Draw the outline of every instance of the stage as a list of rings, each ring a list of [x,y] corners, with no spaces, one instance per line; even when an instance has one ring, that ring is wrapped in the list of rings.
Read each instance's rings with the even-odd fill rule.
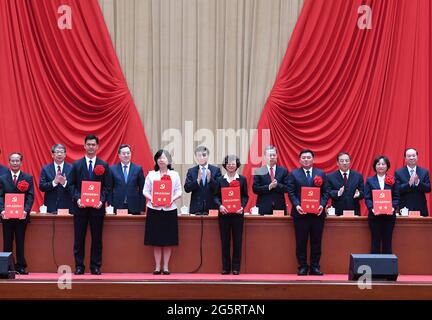
[[[77,300],[209,300],[349,300],[375,300],[379,299],[394,300],[432,300],[432,276],[426,275],[399,275],[397,282],[383,281],[372,281],[372,289],[360,289],[356,281],[348,281],[347,274],[332,274],[321,276],[306,276],[300,277],[293,274],[244,274],[236,275],[174,273],[170,275],[154,275],[147,273],[105,273],[100,276],[86,274],[81,276],[69,275],[71,282],[71,289],[60,289],[58,285],[58,279],[65,280],[65,275],[50,273],[31,273],[27,275],[18,275],[14,280],[0,280],[0,300],[8,299]],[[64,280],[59,283],[65,285]]]

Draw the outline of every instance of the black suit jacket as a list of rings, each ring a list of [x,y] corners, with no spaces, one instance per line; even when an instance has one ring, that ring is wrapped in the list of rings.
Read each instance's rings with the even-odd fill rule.
[[[0,165],[0,176],[7,174],[11,171],[6,167],[2,165]]]
[[[380,187],[378,179],[376,175],[366,178],[365,189],[365,203],[369,211],[368,217],[373,219],[375,216],[372,211],[373,207],[373,196],[372,190],[380,190]],[[392,205],[394,209],[393,217],[394,216],[399,206],[400,200],[399,188],[399,184],[396,180],[393,185],[384,184],[384,189],[390,189],[392,192]]]
[[[238,180],[240,184],[241,202],[243,209],[245,209],[249,198],[248,193],[247,181],[245,177],[241,175],[240,174]],[[219,208],[222,204],[221,188],[228,187],[229,187],[229,184],[227,180],[222,176],[217,179],[217,187],[215,197],[215,202],[218,207]]]
[[[145,180],[142,167],[133,163],[130,163],[128,178],[125,183],[122,164],[121,162],[110,167],[112,180],[111,184],[112,188],[108,201],[109,205],[111,205],[116,209],[122,207],[125,199],[127,196],[128,210],[137,213],[144,211],[145,200],[143,195],[143,191]]]
[[[287,191],[289,172],[286,168],[276,165],[275,178],[278,183],[275,189],[269,190],[269,186],[272,181],[268,170],[267,166],[260,167],[255,172],[253,178],[253,184],[252,188],[254,193],[257,194],[256,206],[259,208],[259,214],[273,215],[273,210],[284,210],[285,214],[287,212],[286,207],[285,194]]]
[[[197,182],[199,166],[198,165],[191,168],[187,172],[186,179],[184,187],[186,193],[191,193],[190,210],[189,210],[191,214],[205,212],[207,212],[211,209],[217,209],[218,207],[214,200],[214,195],[216,191],[217,185],[216,180],[221,177],[221,173],[220,168],[209,164],[208,167],[211,173],[210,181],[205,184],[205,186],[202,185],[202,181]]]
[[[399,169],[395,172],[395,177],[400,186],[400,208],[406,207],[412,211],[420,211],[422,216],[428,216],[428,211],[426,198],[425,194],[431,192],[430,178],[428,170],[425,169],[418,166],[416,168],[416,173],[419,179],[419,183],[416,187],[415,185],[409,186],[410,174],[406,166]]]
[[[320,205],[325,209],[329,196],[329,194],[327,178],[325,174],[322,170],[316,168],[312,168],[311,181],[313,182],[310,184],[308,183],[305,172],[304,172],[303,168],[298,168],[293,171],[289,177],[288,188],[288,192],[289,198],[292,204],[291,216],[296,217],[300,216],[296,208],[299,205],[301,205],[301,187],[315,187],[313,181],[316,175],[322,178],[323,182],[320,188]],[[323,211],[319,217],[324,218],[326,214],[324,209]]]
[[[56,176],[56,171],[53,162],[44,166],[41,171],[39,187],[40,191],[44,192],[44,205],[47,206],[47,212],[57,212],[57,209],[68,209],[73,212],[72,195],[72,189],[70,186],[70,181],[68,181],[65,188],[59,183],[55,188],[52,183]],[[72,169],[72,165],[65,162],[63,166],[62,174],[66,175],[68,178]]]
[[[111,191],[111,182],[110,171],[108,166],[106,162],[102,160],[97,157],[93,169],[98,165],[104,166],[104,173],[100,176],[98,176],[93,172],[92,178],[90,179],[85,157],[84,157],[76,161],[75,161],[72,167],[69,180],[73,189],[73,204],[75,208],[74,214],[85,214],[87,208],[79,208],[77,204],[77,200],[81,198],[81,185],[82,181],[101,181],[101,190],[100,201],[102,202],[102,206],[100,209],[92,208],[92,213],[99,215],[105,215],[105,204]]]
[[[364,183],[363,176],[359,173],[353,170],[350,170],[347,183],[345,187],[344,192],[341,196],[338,196],[338,192],[340,188],[344,185],[344,180],[341,171],[337,170],[327,175],[327,179],[329,187],[330,196],[332,201],[332,205],[335,209],[336,215],[342,215],[344,210],[354,210],[356,215],[360,215],[360,200],[364,198]],[[355,190],[359,190],[360,195],[359,198],[354,199]]]
[[[25,195],[24,205],[24,209],[27,213],[26,219],[22,221],[29,222],[30,220],[30,214],[31,210],[34,200],[34,187],[33,180],[32,176],[21,171],[17,179],[17,183],[16,186],[13,182],[12,177],[10,173],[0,176],[0,212],[4,211],[5,207],[5,193],[24,193]],[[24,179],[29,185],[28,191],[22,192],[17,188],[18,183]]]

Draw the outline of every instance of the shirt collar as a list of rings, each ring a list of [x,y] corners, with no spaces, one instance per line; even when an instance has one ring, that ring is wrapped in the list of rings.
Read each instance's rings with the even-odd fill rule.
[[[343,170],[339,170],[342,176],[344,175],[344,173],[348,174],[347,175],[347,177],[348,177],[350,173],[350,169],[349,169],[345,172],[341,171]]]
[[[15,173],[11,170],[10,169],[11,176],[13,180],[13,176],[16,175],[17,179],[18,179],[19,176],[21,171],[20,170],[16,173]]]
[[[411,171],[412,170],[414,170],[415,173],[416,171],[417,166],[413,167],[415,168],[411,168],[408,166],[406,166],[408,170],[409,174]]]
[[[229,182],[231,182],[231,181],[239,179],[239,176],[237,172],[236,173],[233,179],[230,180],[230,179],[227,174],[226,172],[225,175],[222,177]]]

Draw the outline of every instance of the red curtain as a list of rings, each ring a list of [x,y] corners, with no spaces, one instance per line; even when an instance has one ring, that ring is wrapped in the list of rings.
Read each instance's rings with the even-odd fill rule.
[[[336,154],[343,150],[351,154],[354,169],[363,173],[365,177],[373,174],[372,167],[373,158],[379,154],[387,154],[391,163],[390,173],[404,164],[403,152],[406,147],[413,146],[419,151],[419,165],[430,169],[431,113],[431,4],[429,0],[383,0],[371,1],[339,0],[306,0],[275,82],[258,123],[258,130],[270,129],[272,142],[279,150],[279,163],[291,170],[298,166],[298,151],[304,148],[312,149],[316,153],[315,166],[330,172],[336,169]],[[357,22],[363,16],[357,12],[360,5],[368,5],[372,11],[371,29],[360,29]],[[262,137],[258,133],[251,148],[262,148],[259,142]],[[250,178],[253,166],[249,161],[243,172]],[[255,205],[255,197],[248,204]]]
[[[2,151],[1,157],[2,163],[7,164],[7,155],[13,151],[21,151],[24,156],[23,170],[32,174],[38,185],[41,166],[52,161],[50,147],[55,143],[63,143],[67,148],[67,161],[72,161],[82,157],[84,153],[83,144],[85,135],[93,133],[99,136],[100,142],[99,156],[110,163],[117,161],[117,149],[120,143],[130,143],[133,149],[133,161],[144,166],[145,171],[149,170],[153,163],[150,149],[145,136],[144,129],[123,75],[101,12],[97,0],[51,0],[47,1],[35,0],[2,0],[0,4],[0,38],[2,43],[0,47],[0,144]],[[72,19],[71,29],[59,29],[58,20],[63,15],[57,11],[62,4],[71,7]],[[41,193],[37,192],[34,208],[38,208],[41,203]]]

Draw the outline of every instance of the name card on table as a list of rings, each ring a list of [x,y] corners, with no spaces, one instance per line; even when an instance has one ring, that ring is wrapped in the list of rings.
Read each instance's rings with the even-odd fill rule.
[[[421,216],[420,211],[409,211],[409,217],[419,217]]]
[[[343,216],[348,217],[355,217],[355,211],[353,210],[343,210]]]
[[[69,209],[58,209],[57,211],[57,215],[62,216],[68,216],[69,214]]]
[[[116,211],[116,215],[121,216],[127,216],[128,214],[128,209],[117,209]]]

